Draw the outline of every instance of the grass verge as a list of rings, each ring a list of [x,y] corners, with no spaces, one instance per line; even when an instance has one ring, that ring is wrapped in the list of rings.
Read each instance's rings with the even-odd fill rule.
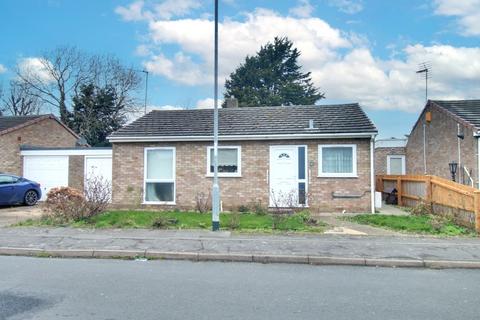
[[[211,216],[209,213],[187,212],[165,211],[109,211],[88,219],[70,223],[59,223],[49,218],[31,219],[16,224],[16,226],[50,226],[55,227],[59,226],[100,228],[145,228],[168,229],[211,229]],[[222,213],[220,216],[220,225],[223,230],[232,230],[248,232],[262,232],[281,231],[304,232],[322,232],[326,230],[327,225],[323,222],[310,219],[308,213],[303,212],[291,215],[280,218],[275,218],[270,215],[259,215],[251,213],[238,213],[230,214]]]
[[[361,224],[363,224],[381,227],[397,231],[401,231],[410,233],[438,235],[443,236],[457,236],[462,235],[475,236],[474,232],[464,227],[457,225],[451,221],[447,220],[439,220],[437,216],[427,215],[415,216],[417,215],[401,216],[363,214],[345,218],[347,220]]]

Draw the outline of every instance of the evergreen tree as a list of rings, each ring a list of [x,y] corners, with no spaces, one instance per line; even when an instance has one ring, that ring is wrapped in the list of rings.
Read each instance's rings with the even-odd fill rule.
[[[86,139],[91,146],[105,146],[109,145],[107,138],[108,135],[117,130],[126,123],[126,118],[116,104],[116,97],[114,88],[108,86],[104,88],[99,88],[92,84],[81,86],[80,91],[73,99],[73,110],[70,114],[69,125],[73,130]]]
[[[324,98],[324,94],[319,92],[319,89],[313,85],[310,72],[302,73],[297,61],[301,53],[298,49],[293,47],[293,43],[287,38],[280,38],[276,37],[273,43],[269,43],[261,47],[260,51],[254,56],[247,56],[245,60],[230,76],[226,81],[225,86],[226,89],[225,98],[229,98],[234,97],[238,99],[239,107],[256,106],[301,105],[308,105],[313,104],[318,100]]]

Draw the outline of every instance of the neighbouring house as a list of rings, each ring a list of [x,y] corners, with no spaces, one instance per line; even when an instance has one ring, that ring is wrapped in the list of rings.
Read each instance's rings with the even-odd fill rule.
[[[407,138],[395,138],[393,137],[388,139],[377,139],[375,142],[375,173],[378,175],[383,175],[387,174],[392,175],[402,175],[406,174],[406,150]]]
[[[480,100],[459,100],[451,101],[429,100],[421,113],[410,134],[406,148],[407,164],[407,174],[429,174],[452,179],[449,163],[454,163],[458,164],[455,180],[461,183],[478,187],[480,182],[480,159],[478,155],[480,140]]]
[[[373,145],[377,130],[358,104],[345,104],[341,105],[229,108],[219,109],[219,140],[218,167],[223,210],[233,210],[253,202],[272,207],[305,206],[321,211],[373,212],[374,175]],[[213,148],[213,109],[198,109],[194,110],[174,110],[152,111],[108,137],[113,146],[113,206],[126,207],[195,209],[198,200],[211,193],[213,170],[212,160]]]
[[[91,175],[101,172],[108,179],[111,175],[111,148],[90,148],[82,143],[82,139],[74,132],[53,115],[20,116],[0,116],[0,172],[22,176],[40,183],[43,192],[41,200],[45,200],[47,192],[54,187],[69,186],[84,190],[84,180]]]

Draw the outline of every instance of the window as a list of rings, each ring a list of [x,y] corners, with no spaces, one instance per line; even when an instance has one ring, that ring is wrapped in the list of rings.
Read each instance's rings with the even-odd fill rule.
[[[405,156],[403,155],[387,155],[387,174],[396,175],[404,175],[405,173]]]
[[[145,203],[170,204],[175,204],[175,148],[145,148],[145,190],[144,197]]]
[[[220,177],[241,177],[241,147],[237,146],[231,147],[225,147],[221,146],[223,147],[218,147],[218,172]],[[207,147],[207,176],[213,176],[214,170],[213,162],[214,154],[214,147]]]
[[[19,178],[15,176],[5,175],[0,175],[0,184],[13,184],[18,182]]]
[[[357,164],[356,145],[342,145],[319,145],[319,176],[324,177],[357,177]]]

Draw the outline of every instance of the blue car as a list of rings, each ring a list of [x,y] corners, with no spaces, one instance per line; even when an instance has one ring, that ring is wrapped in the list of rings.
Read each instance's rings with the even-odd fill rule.
[[[5,174],[0,174],[0,205],[7,205],[24,204],[30,206],[35,205],[41,197],[41,193],[40,184],[21,177]]]

